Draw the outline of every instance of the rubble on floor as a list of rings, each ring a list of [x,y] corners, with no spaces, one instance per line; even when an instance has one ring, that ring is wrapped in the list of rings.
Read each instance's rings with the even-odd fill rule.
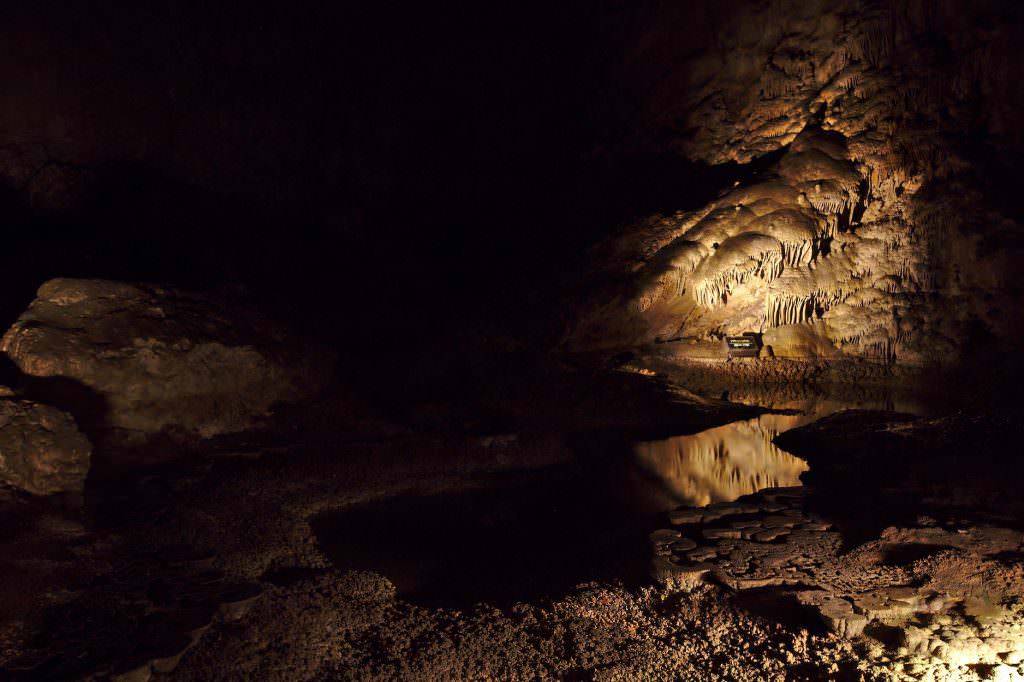
[[[3,397],[4,387],[0,387],[0,480],[36,495],[48,495],[58,493],[81,492],[90,467],[91,443],[79,430],[72,416],[56,408],[33,401],[16,398],[12,391],[9,396]]]
[[[888,527],[878,537],[851,548],[844,547],[844,537],[826,517],[812,511],[815,490],[799,487],[767,490],[729,502],[669,513],[672,528],[652,532],[652,576],[667,589],[687,591],[709,581],[737,592],[771,587],[792,597],[823,626],[838,635],[857,640],[882,667],[940,679],[949,672],[970,666],[1006,666],[1024,676],[1024,534],[1017,529],[952,520],[942,524],[930,517],[921,517],[914,527]]]

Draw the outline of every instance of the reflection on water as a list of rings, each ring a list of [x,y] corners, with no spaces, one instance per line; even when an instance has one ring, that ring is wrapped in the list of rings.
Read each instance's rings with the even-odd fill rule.
[[[591,433],[566,436],[574,457],[555,466],[508,472],[454,485],[449,491],[435,494],[408,494],[322,514],[310,522],[323,551],[340,570],[373,570],[389,576],[403,597],[422,604],[464,608],[481,601],[502,605],[564,593],[580,583],[592,580],[622,580],[629,586],[647,581],[647,533],[663,523],[662,513],[682,505],[699,505],[728,500],[768,487],[797,485],[807,463],[773,446],[774,436],[840,410],[882,408],[917,412],[914,406],[899,402],[803,398],[774,402],[755,395],[750,401],[781,409],[799,409],[800,414],[770,414],[688,435],[637,443],[631,434]]]
[[[765,488],[800,485],[799,475],[808,469],[807,463],[779,449],[770,441],[782,431],[767,418],[762,418],[733,423],[696,434],[637,444],[633,451],[642,466],[659,478],[677,505],[704,506],[715,502],[730,501]]]
[[[809,469],[807,463],[777,447],[772,440],[783,432],[806,425],[835,412],[846,409],[898,409],[917,412],[920,408],[912,404],[894,404],[892,400],[876,401],[808,400],[780,402],[772,406],[776,409],[799,410],[800,414],[766,414],[754,419],[735,422],[694,434],[653,441],[636,443],[633,447],[634,463],[660,482],[662,491],[673,505],[703,506],[716,502],[730,501],[765,488],[801,485],[800,475]]]

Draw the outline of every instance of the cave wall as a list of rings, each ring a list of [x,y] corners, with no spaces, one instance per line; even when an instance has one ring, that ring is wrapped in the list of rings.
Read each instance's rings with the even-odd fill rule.
[[[1020,10],[1004,3],[908,2],[850,3],[765,2],[723,6],[697,26],[705,32],[698,47],[684,45],[694,19],[667,7],[636,43],[635,56],[678,65],[644,88],[646,106],[636,111],[636,138],[670,146],[685,156],[716,164],[780,157],[765,173],[743,181],[703,207],[686,206],[638,221],[597,248],[583,313],[565,338],[569,347],[617,346],[684,337],[702,338],[761,331],[777,353],[798,356],[854,355],[889,362],[954,362],[979,343],[1012,347],[1020,326],[1017,316],[1022,239],[1019,208],[1004,200],[1021,166],[1020,90],[1012,85],[1024,71],[1015,42],[1022,37]]]

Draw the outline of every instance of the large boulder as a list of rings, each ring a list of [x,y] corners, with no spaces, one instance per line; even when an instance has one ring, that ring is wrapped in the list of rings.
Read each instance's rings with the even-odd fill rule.
[[[191,436],[207,437],[249,429],[277,403],[309,398],[321,389],[333,371],[333,358],[328,351],[297,339],[251,310],[215,297],[183,292],[158,286],[98,280],[54,279],[40,286],[36,299],[0,340],[0,347],[37,388],[49,386],[92,398],[94,405],[71,408],[102,414],[102,426],[150,434],[165,431]]]
[[[0,415],[0,480],[34,494],[43,495],[81,490],[89,470],[91,450],[91,443],[78,429],[72,416],[58,409],[31,401],[8,397],[10,392],[0,388]]]

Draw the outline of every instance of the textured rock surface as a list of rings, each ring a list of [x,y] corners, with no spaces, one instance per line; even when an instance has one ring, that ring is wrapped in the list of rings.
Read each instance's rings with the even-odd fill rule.
[[[104,425],[148,433],[170,428],[205,437],[243,430],[270,411],[274,403],[297,400],[312,395],[327,381],[334,366],[329,354],[285,334],[247,309],[233,309],[220,300],[149,285],[93,280],[55,279],[40,286],[36,299],[4,336],[0,347],[28,377],[58,379],[83,386],[103,403]]]
[[[91,450],[91,443],[78,429],[73,418],[61,410],[31,401],[7,397],[0,399],[0,480],[29,492],[42,495],[81,490],[89,470]]]
[[[827,629],[846,638],[868,637],[864,646],[877,665],[886,645],[897,669],[914,668],[918,674],[946,675],[977,665],[995,666],[1011,660],[1016,675],[1023,633],[1021,622],[1024,571],[1019,557],[1024,537],[1017,529],[960,523],[952,527],[939,527],[931,517],[920,517],[917,527],[889,527],[878,537],[844,552],[842,536],[822,517],[805,509],[805,498],[814,491],[795,488],[764,491],[736,502],[719,504],[669,515],[676,528],[652,532],[652,577],[669,589],[689,591],[710,580],[740,592],[762,588],[786,590]]]
[[[662,125],[688,157],[712,163],[747,161],[779,150],[783,155],[767,174],[735,187],[700,209],[657,215],[641,221],[598,250],[594,282],[606,283],[601,294],[593,294],[566,341],[572,348],[624,345],[681,337],[706,337],[760,330],[788,356],[828,357],[838,352],[890,362],[952,361],[972,340],[972,330],[983,329],[1001,339],[1013,339],[1016,321],[1001,313],[1014,304],[1014,280],[1020,249],[991,247],[1019,243],[1022,227],[996,210],[991,187],[999,178],[981,178],[971,169],[983,147],[966,143],[963,131],[980,123],[971,116],[988,116],[994,134],[1003,111],[997,99],[985,100],[985,113],[972,112],[966,103],[1008,63],[962,28],[972,18],[946,4],[924,13],[915,6],[835,3],[828,8],[794,3],[757,3],[723,20],[708,39],[711,45],[685,57],[677,72],[687,83],[666,79],[653,94]],[[920,42],[925,31],[936,41],[944,30],[956,31],[954,54]],[[1001,144],[995,134],[984,143]]]
[[[1024,581],[1024,536],[1021,532],[1020,477],[1015,445],[1020,413],[1001,404],[998,412],[962,411],[933,419],[882,411],[847,410],[777,436],[777,445],[808,460],[811,468],[800,477],[806,487],[764,490],[731,502],[679,509],[668,514],[669,529],[653,532],[651,575],[669,589],[686,591],[710,581],[735,591],[738,600],[772,605],[776,613],[787,604],[832,633],[850,639],[868,664],[864,669],[880,679],[986,679],[978,671],[1014,676],[1024,674],[1021,655]]]

